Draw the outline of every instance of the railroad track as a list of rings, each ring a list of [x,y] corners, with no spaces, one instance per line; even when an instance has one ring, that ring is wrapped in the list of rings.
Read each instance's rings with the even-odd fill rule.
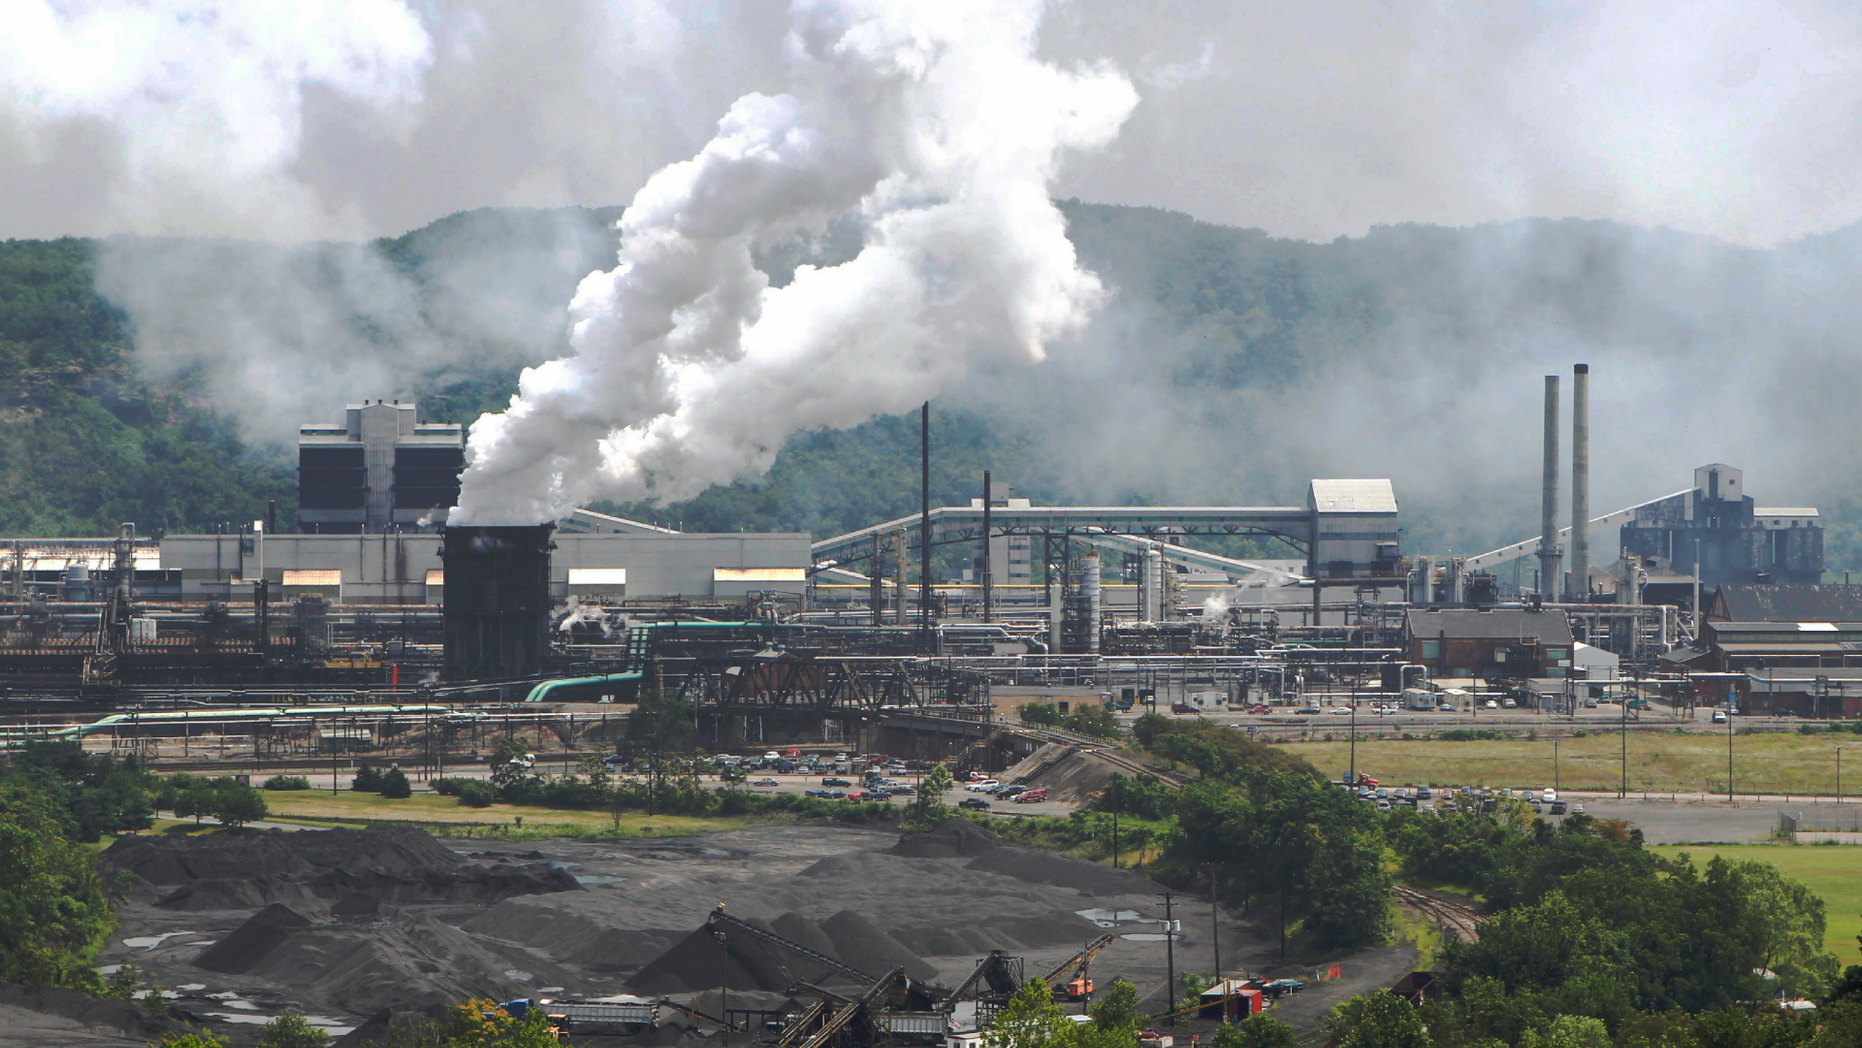
[[[1181,788],[1186,782],[1178,776],[1149,767],[1137,760],[1103,744],[1092,751],[1095,757],[1125,771],[1134,776],[1145,775],[1155,777],[1171,788]]]
[[[1479,939],[1479,925],[1483,919],[1474,909],[1464,904],[1445,901],[1402,886],[1396,886],[1395,891],[1400,900],[1413,906],[1425,914],[1448,935],[1461,942],[1471,943]]]

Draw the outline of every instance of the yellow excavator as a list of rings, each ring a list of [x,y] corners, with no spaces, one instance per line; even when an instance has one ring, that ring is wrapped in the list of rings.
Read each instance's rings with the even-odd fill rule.
[[[1055,999],[1076,1002],[1090,1000],[1095,992],[1095,985],[1089,974],[1090,965],[1099,953],[1114,941],[1114,935],[1104,935],[1085,946],[1081,951],[1064,961],[1045,977]]]

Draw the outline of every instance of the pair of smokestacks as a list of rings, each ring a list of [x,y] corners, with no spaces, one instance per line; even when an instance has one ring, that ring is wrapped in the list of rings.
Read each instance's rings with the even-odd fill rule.
[[[1576,364],[1573,368],[1572,412],[1572,469],[1570,573],[1563,586],[1563,599],[1570,601],[1587,600],[1589,586],[1588,511],[1589,452],[1588,445],[1588,364]],[[1556,524],[1559,435],[1559,375],[1546,375],[1545,382],[1540,569],[1541,594],[1558,591],[1560,555]]]

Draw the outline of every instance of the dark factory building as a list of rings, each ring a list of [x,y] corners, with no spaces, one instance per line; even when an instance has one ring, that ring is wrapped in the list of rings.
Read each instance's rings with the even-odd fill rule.
[[[442,530],[444,671],[447,680],[516,678],[538,674],[547,649],[552,601],[550,585],[551,524],[528,526],[482,527],[449,527]]]
[[[377,402],[349,405],[341,425],[308,424],[300,427],[299,502],[300,531],[318,534],[348,534],[432,530],[444,523],[446,510],[457,503],[465,452],[463,427],[456,423],[419,423],[414,403]]]
[[[1655,568],[1651,576],[1666,575],[1676,580],[1694,575],[1697,556],[1702,585],[1766,583],[1804,585],[1820,583],[1823,571],[1823,531],[1815,507],[1761,508],[1745,493],[1743,471],[1718,462],[1696,469],[1693,489],[1637,508],[1635,518],[1621,526],[1620,537],[1623,555],[1638,557]]]
[[[1568,617],[1561,609],[1410,609],[1405,616],[1405,646],[1410,661],[1427,667],[1432,677],[1465,678],[1531,678],[1568,676],[1572,665],[1574,639]]]

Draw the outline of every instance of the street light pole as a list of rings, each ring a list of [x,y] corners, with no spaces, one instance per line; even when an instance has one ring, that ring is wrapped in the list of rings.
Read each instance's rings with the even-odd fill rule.
[[[1560,768],[1559,755],[1559,745],[1561,740],[1554,738],[1553,740],[1554,750],[1554,786],[1555,790],[1561,790]]]
[[[1841,805],[1842,801],[1841,755],[1843,747],[1839,744],[1836,748],[1836,803]]]
[[[1732,718],[1729,714],[1727,718],[1728,728],[1727,741],[1728,763],[1728,805],[1734,804],[1734,775],[1733,752],[1734,734]]]
[[[1350,781],[1352,786],[1357,786],[1357,778],[1355,770],[1355,723],[1356,705],[1354,696],[1354,701],[1351,707],[1350,738]]]

